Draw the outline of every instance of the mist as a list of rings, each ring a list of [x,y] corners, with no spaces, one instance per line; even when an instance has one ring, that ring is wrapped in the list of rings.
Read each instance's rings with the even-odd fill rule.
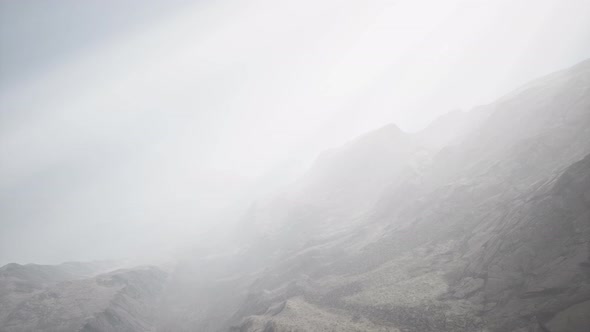
[[[0,2],[0,266],[0,330],[13,331],[489,331],[583,332],[590,306],[588,239],[590,223],[590,0],[417,0],[318,1],[224,0],[122,1],[26,0]],[[72,300],[80,309],[70,311]]]
[[[1,7],[0,98],[2,113],[0,137],[2,210],[1,262],[57,263],[62,261],[127,257],[148,252],[155,242],[172,250],[189,233],[193,240],[208,229],[222,229],[256,198],[254,194],[269,190],[302,172],[322,151],[390,122],[409,132],[421,130],[437,116],[456,109],[466,110],[489,102],[529,80],[579,61],[590,55],[588,1],[558,1],[382,1],[352,2],[212,1],[157,3],[56,1],[51,4],[39,1],[3,2]]]

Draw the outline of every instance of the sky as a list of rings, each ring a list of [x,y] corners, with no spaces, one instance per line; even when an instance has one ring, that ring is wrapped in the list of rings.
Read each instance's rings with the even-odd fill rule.
[[[180,242],[198,243],[212,240],[205,235],[235,219],[256,196],[287,182],[325,149],[339,145],[367,131],[393,122],[407,132],[419,131],[438,116],[456,109],[468,110],[477,105],[489,103],[530,80],[590,58],[590,0],[371,0],[359,1],[325,0],[194,0],[146,1],[0,0],[0,263],[55,263],[72,260],[110,259],[142,254],[153,255],[175,249]]]

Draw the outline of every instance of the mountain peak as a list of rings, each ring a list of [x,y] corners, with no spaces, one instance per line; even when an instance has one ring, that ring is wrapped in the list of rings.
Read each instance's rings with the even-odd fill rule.
[[[401,136],[407,134],[396,125],[391,123],[384,126],[374,130],[366,133],[353,140],[349,145],[365,144],[371,142],[381,142],[393,140],[397,140]]]
[[[375,133],[386,133],[399,135],[400,134],[405,134],[405,132],[399,128],[396,124],[392,123],[390,123],[373,131],[368,133],[368,134]]]

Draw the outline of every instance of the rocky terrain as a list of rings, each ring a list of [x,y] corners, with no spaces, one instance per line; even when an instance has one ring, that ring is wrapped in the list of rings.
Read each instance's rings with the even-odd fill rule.
[[[0,295],[0,331],[8,331],[153,331],[155,311],[166,277],[165,272],[153,267],[139,267],[131,269],[118,269],[103,274],[104,269],[112,269],[112,264],[88,264],[69,263],[56,266],[26,265],[10,264],[0,268],[0,284],[2,288]]]
[[[289,194],[290,203],[282,203],[287,212],[276,222],[284,226],[251,247],[267,246],[269,239],[301,237],[306,240],[277,242],[265,267],[251,285],[231,324],[239,331],[342,331],[587,331],[589,311],[590,198],[590,61],[540,79],[491,104],[472,110],[477,113],[457,126],[447,119],[436,122],[422,133],[405,134],[390,126],[352,142],[332,154],[342,155],[331,165],[320,159],[310,173],[314,177],[319,167],[329,177],[340,176],[348,184],[326,195],[331,198],[309,200],[298,198],[312,196],[322,191],[314,188],[311,194]],[[335,206],[350,208],[347,197],[358,194],[366,202],[341,216]],[[441,135],[442,149],[434,145],[436,135]],[[461,114],[453,114],[448,118],[461,118]],[[300,210],[313,215],[302,216]]]
[[[168,276],[158,268],[106,269],[96,266],[45,266],[8,264],[0,269],[0,331],[238,331],[242,332],[333,331],[427,331],[588,332],[590,320],[590,60],[539,79],[490,104],[465,112],[454,112],[438,120],[420,133],[406,133],[391,124],[323,154],[305,175],[287,189],[253,205],[244,217],[230,249],[213,254],[198,254],[179,260]]]

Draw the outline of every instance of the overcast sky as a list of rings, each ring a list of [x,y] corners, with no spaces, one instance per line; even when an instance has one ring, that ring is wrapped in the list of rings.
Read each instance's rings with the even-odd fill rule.
[[[15,262],[55,263],[60,261],[112,258],[157,250],[184,235],[191,236],[239,213],[235,200],[242,202],[262,176],[268,184],[268,173],[280,178],[291,168],[309,163],[322,149],[340,144],[364,132],[392,122],[407,131],[418,131],[439,115],[458,108],[466,110],[491,101],[534,78],[574,64],[590,56],[590,0],[375,0],[353,1],[331,0],[195,0],[150,1],[4,0],[0,2],[0,264]]]

